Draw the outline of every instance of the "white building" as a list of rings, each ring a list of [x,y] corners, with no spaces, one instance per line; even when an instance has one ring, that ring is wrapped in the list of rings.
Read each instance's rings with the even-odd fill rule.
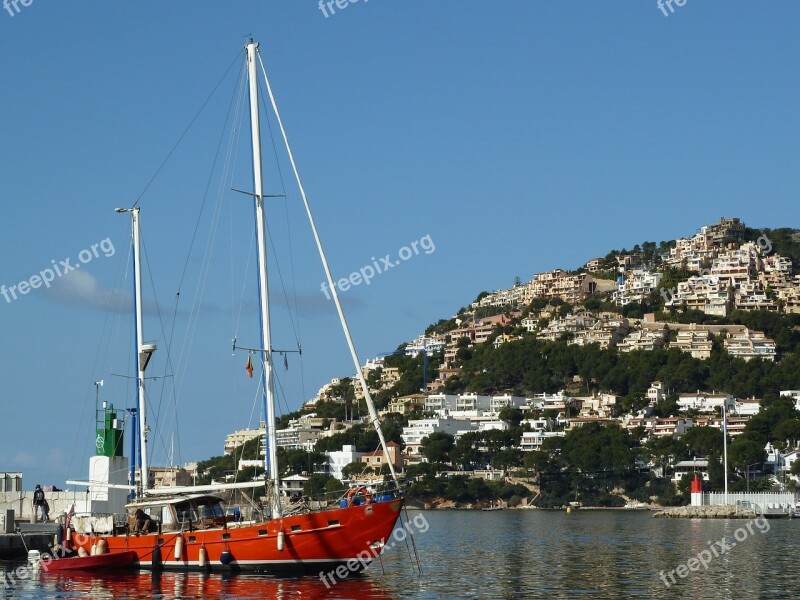
[[[629,272],[623,282],[619,284],[618,290],[613,293],[612,298],[614,302],[621,306],[635,302],[640,302],[658,290],[663,274],[640,269],[636,269]]]
[[[666,396],[665,386],[664,386],[663,382],[657,381],[653,381],[647,391],[647,398],[650,404],[655,404],[663,400]]]
[[[444,411],[455,411],[457,406],[458,395],[450,394],[429,394],[425,402],[425,410],[437,412]]]
[[[405,348],[405,355],[415,357],[419,354],[424,351],[429,355],[433,353],[442,352],[445,347],[445,340],[437,336],[431,337],[427,337],[423,335],[408,343]]]
[[[342,469],[349,464],[356,462],[360,462],[364,453],[357,452],[355,446],[351,445],[344,445],[341,451],[325,452],[328,459],[328,468],[331,475],[338,480],[342,481],[344,477],[342,473]]]
[[[463,419],[457,419],[449,417],[440,418],[436,418],[413,420],[409,420],[409,424],[404,428],[401,436],[409,454],[414,455],[419,454],[419,447],[423,439],[433,433],[438,432],[446,433],[455,436],[460,432],[471,431],[476,431],[475,427],[469,420]]]
[[[459,395],[456,404],[456,411],[467,411],[490,410],[491,406],[491,398],[488,396],[483,396],[473,393],[468,393]]]
[[[629,334],[625,339],[618,343],[617,347],[620,352],[645,351],[651,351],[664,345],[666,334],[666,330],[662,331],[636,331]]]
[[[736,409],[735,400],[731,395],[723,393],[707,393],[699,391],[695,393],[688,393],[680,394],[677,403],[681,412],[692,410],[703,413],[717,413],[724,405],[728,414]]]
[[[301,426],[291,426],[281,430],[276,430],[276,445],[285,449],[297,449],[304,450],[309,452],[313,450],[316,443],[320,438],[324,430]]]
[[[551,438],[565,437],[565,432],[561,431],[554,432],[548,431],[533,431],[531,432],[523,432],[520,444],[520,449],[525,452],[538,451],[542,449],[542,445],[546,439]]]
[[[526,399],[527,398],[509,395],[498,395],[491,398],[490,408],[492,412],[499,413],[501,409],[507,407],[516,408],[521,408],[526,403]]]
[[[265,423],[262,421],[258,429],[248,429],[238,430],[226,436],[224,448],[224,454],[228,455],[232,453],[236,448],[253,439],[264,435],[265,431]]]
[[[751,399],[736,400],[735,405],[735,409],[734,411],[736,416],[745,417],[751,417],[759,413],[761,408],[760,400],[753,398],[749,398]]]

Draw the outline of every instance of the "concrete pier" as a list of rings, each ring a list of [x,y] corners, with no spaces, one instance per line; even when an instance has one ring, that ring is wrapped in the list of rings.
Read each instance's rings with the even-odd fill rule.
[[[49,553],[52,546],[57,526],[54,522],[36,524],[24,523],[18,523],[19,533],[8,533],[0,534],[0,560],[12,560],[25,559],[29,550],[37,550],[43,554]]]

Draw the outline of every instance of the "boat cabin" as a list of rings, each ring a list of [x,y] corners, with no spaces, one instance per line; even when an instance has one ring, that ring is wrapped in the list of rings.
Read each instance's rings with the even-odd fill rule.
[[[127,505],[127,518],[129,531],[133,532],[137,531],[137,519],[136,514],[139,509],[151,520],[147,533],[177,531],[189,531],[222,527],[235,517],[226,514],[222,506],[222,499],[218,496],[206,494],[194,494],[182,496],[173,496],[148,500]]]

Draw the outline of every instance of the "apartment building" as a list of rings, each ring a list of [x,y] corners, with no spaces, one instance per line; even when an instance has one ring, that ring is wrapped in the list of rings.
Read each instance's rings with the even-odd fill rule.
[[[768,337],[762,332],[745,329],[741,332],[729,333],[727,338],[724,341],[725,349],[733,356],[738,357],[748,361],[754,358],[759,358],[770,361],[774,361],[776,356],[776,346],[774,340]]]
[[[710,358],[713,345],[713,337],[709,331],[692,329],[690,330],[683,330],[678,332],[676,340],[670,343],[670,347],[678,348],[682,351],[690,354],[694,357],[702,360]]]

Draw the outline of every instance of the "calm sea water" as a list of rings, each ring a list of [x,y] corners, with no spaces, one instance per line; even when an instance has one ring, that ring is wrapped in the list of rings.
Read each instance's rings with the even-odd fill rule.
[[[410,511],[424,572],[420,577],[415,571],[405,543],[397,543],[384,554],[382,564],[375,563],[364,576],[328,587],[317,577],[282,579],[247,575],[229,576],[165,573],[156,578],[146,572],[111,576],[82,575],[60,576],[45,574],[1,588],[3,598],[18,600],[37,598],[106,598],[116,600],[152,598],[271,598],[282,599],[329,598],[337,599],[462,598],[712,598],[800,598],[799,537],[800,521],[757,521],[746,527],[747,521],[655,519],[644,511],[577,511],[570,515],[560,511]],[[675,569],[673,585],[667,573]],[[19,565],[3,565],[6,571]]]

